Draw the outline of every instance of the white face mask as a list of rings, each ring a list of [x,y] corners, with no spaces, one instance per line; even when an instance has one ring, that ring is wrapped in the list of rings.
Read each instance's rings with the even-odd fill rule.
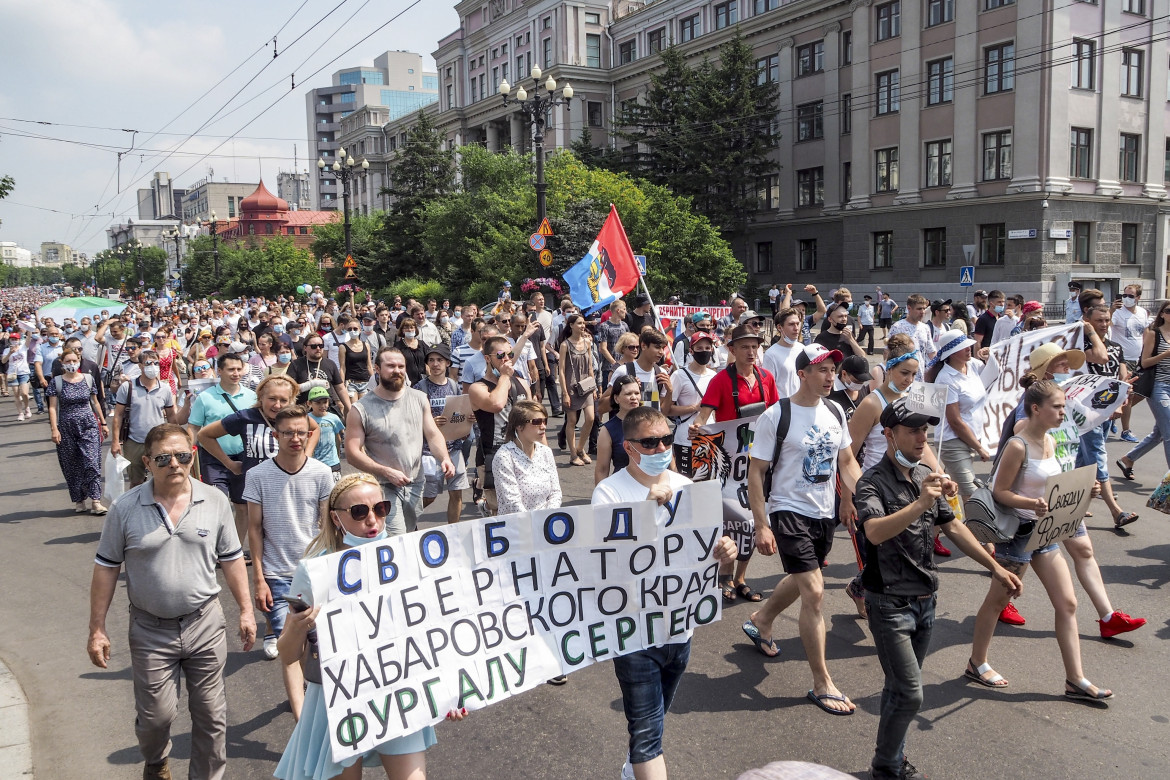
[[[160,371],[160,367],[156,365],[152,365],[148,366],[144,366],[142,369],[143,376],[147,378],[155,379],[159,377]]]
[[[1130,296],[1123,296],[1122,300],[1124,307],[1129,308],[1135,308],[1137,300],[1136,297]]]
[[[67,373],[73,374],[79,370],[79,363],[70,362],[68,363],[63,363],[63,370]]]

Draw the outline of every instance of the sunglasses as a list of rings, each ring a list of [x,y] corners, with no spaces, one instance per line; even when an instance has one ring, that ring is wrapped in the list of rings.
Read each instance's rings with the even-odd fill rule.
[[[360,333],[360,329],[347,329],[347,332],[354,334]]]
[[[628,345],[623,349],[628,350],[638,351],[640,349],[639,345]]]
[[[636,444],[645,449],[655,449],[660,445],[669,447],[674,442],[674,434],[670,434],[660,437],[651,437],[636,439],[626,439]]]
[[[504,359],[505,357],[510,358],[514,358],[515,354],[514,351],[508,350],[510,351],[499,351],[495,352],[496,359]]]
[[[538,426],[547,426],[547,418],[534,418],[529,420],[527,424]]]
[[[172,458],[176,459],[180,465],[185,465],[190,464],[193,458],[193,453],[189,451],[175,453],[164,453],[150,456],[156,466],[161,468],[170,465]]]
[[[129,351],[135,351],[140,348],[138,344],[131,343],[126,345],[125,349]]]
[[[323,347],[323,344],[318,343],[320,344],[306,344],[305,347],[307,349],[319,349]]]
[[[361,522],[367,519],[372,509],[375,516],[379,518],[385,518],[391,510],[392,506],[392,502],[388,501],[381,501],[373,505],[357,504],[351,506],[347,509],[336,509],[337,512],[347,511],[352,519],[357,522]]]
[[[210,370],[210,364],[198,364],[193,367],[196,372],[201,372]]]

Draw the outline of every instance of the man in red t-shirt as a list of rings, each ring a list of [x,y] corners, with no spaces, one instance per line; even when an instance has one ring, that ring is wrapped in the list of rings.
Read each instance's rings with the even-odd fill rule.
[[[772,373],[757,365],[761,338],[757,330],[745,324],[735,328],[727,345],[730,359],[735,361],[712,378],[702,399],[702,405],[695,422],[688,430],[691,440],[699,435],[698,427],[709,422],[713,412],[716,422],[759,416],[765,408],[780,400]],[[751,552],[734,563],[728,562],[720,565],[720,584],[725,603],[733,603],[738,596],[749,602],[758,602],[762,600],[761,594],[752,591],[745,581],[746,570],[751,557]]]

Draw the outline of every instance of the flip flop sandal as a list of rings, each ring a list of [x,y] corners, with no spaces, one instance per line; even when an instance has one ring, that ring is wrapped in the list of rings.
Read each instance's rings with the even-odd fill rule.
[[[1135,479],[1132,465],[1129,467],[1125,466],[1119,458],[1115,463],[1120,470],[1126,480],[1134,481]]]
[[[1119,529],[1136,521],[1140,518],[1138,514],[1131,512],[1122,512],[1114,521],[1115,529]]]
[[[1064,692],[1064,696],[1071,699],[1097,701],[1110,700],[1113,696],[1113,692],[1098,688],[1097,694],[1090,693],[1089,688],[1093,685],[1088,679],[1082,678],[1079,683],[1075,683],[1066,679],[1066,689]],[[1067,689],[1072,687],[1072,691]]]
[[[753,643],[758,651],[766,657],[771,658],[777,657],[780,653],[779,649],[776,645],[774,639],[769,640],[765,642],[760,633],[758,628],[749,618],[741,627],[743,631]],[[763,647],[767,647],[776,652],[770,654],[764,651]]]
[[[832,708],[825,704],[825,699],[845,703],[847,699],[844,695],[830,694],[826,694],[816,695],[813,690],[809,690],[806,697],[824,711],[835,716],[849,716],[854,714],[855,710],[840,710]]]
[[[742,583],[735,587],[735,593],[746,601],[749,602],[756,603],[760,602],[764,599],[761,594],[753,591],[746,583]]]
[[[981,675],[994,671],[988,663],[981,664],[977,669],[972,670],[973,662],[969,660],[968,666],[964,671],[964,676],[969,679],[985,687],[999,689],[1008,687],[1008,683],[1000,674],[996,673],[990,679],[984,679]]]

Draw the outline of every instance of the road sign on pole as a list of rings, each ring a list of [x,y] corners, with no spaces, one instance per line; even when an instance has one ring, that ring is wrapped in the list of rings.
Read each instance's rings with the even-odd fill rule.
[[[635,255],[634,258],[638,267],[640,276],[644,276],[646,273],[646,256],[642,255]]]
[[[538,233],[543,236],[550,236],[554,235],[549,222],[547,218],[544,218],[539,226]]]
[[[975,245],[962,245],[965,263],[972,265],[974,254],[976,247]]]
[[[357,264],[352,255],[348,255],[343,265],[344,268],[351,269],[356,268]]]
[[[974,266],[964,266],[960,268],[960,280],[959,282],[962,287],[971,287],[974,283]]]
[[[356,279],[357,277],[355,270],[352,268],[347,268],[346,271],[345,278],[348,280]]]
[[[540,233],[534,233],[530,235],[528,242],[531,249],[536,252],[540,252],[544,250],[547,244],[547,239],[545,235]]]
[[[554,259],[552,250],[544,249],[540,251],[539,259],[543,267],[548,267],[552,265]]]

